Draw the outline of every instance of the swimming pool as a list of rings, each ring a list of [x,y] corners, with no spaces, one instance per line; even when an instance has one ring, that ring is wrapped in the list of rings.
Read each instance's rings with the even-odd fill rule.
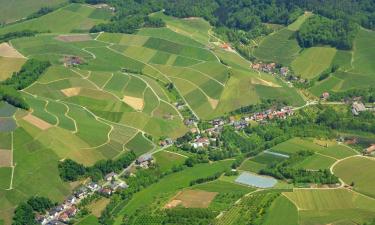
[[[242,172],[240,176],[234,181],[241,184],[243,184],[260,188],[269,188],[274,186],[277,182],[277,180],[271,177],[262,176],[255,174],[247,172]]]

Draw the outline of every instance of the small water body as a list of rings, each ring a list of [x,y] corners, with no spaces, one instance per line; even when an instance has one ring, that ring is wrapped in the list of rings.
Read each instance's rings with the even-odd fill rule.
[[[277,181],[277,180],[271,177],[262,176],[260,175],[247,172],[242,172],[239,177],[234,181],[241,184],[243,184],[260,188],[270,188],[276,185]]]

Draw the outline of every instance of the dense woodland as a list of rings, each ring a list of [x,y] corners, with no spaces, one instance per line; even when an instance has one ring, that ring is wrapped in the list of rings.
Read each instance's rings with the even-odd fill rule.
[[[141,1],[129,0],[70,0],[73,2],[84,2],[92,4],[101,3],[108,3],[116,8],[116,14],[110,23],[97,25],[91,30],[92,32],[105,31],[110,32],[133,33],[138,29],[145,26],[156,27],[164,26],[164,22],[159,19],[152,19],[148,14],[164,9],[166,14],[177,17],[202,17],[209,21],[215,28],[216,33],[238,46],[242,44],[247,44],[255,37],[268,34],[273,31],[265,25],[266,23],[287,25],[293,22],[305,11],[311,11],[318,15],[309,19],[298,34],[298,38],[299,42],[302,47],[309,47],[320,44],[328,44],[341,49],[351,49],[353,37],[355,35],[359,25],[369,29],[375,29],[375,2],[371,0],[356,1],[354,0],[345,0],[341,1],[331,0],[326,1],[316,0],[307,1],[301,0],[269,0],[265,1],[257,0],[204,0],[200,1],[192,0],[145,0]]]

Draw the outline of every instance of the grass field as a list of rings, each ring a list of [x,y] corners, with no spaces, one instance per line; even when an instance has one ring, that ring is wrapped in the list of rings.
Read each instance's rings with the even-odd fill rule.
[[[89,16],[94,12],[95,8],[83,5],[75,4],[71,4],[66,6],[44,16],[5,27],[0,30],[0,34],[11,32],[18,31],[26,29],[39,31],[44,32],[48,31],[52,32],[61,33],[68,33],[74,31],[87,31],[96,24],[106,22],[106,20],[100,19],[93,19]]]
[[[277,225],[281,224],[286,225],[297,225],[298,223],[298,212],[296,206],[285,197],[284,196],[280,196],[273,202],[270,208],[266,214],[264,224],[271,225]]]
[[[311,190],[302,189],[284,193],[284,195],[296,205],[299,212],[299,224],[305,225],[320,224],[355,224],[362,223],[369,220],[373,217],[375,210],[375,200],[370,198],[365,197],[354,192],[343,189]]]
[[[299,53],[301,49],[300,48],[294,36],[294,32],[290,30],[286,29],[282,29],[264,38],[260,44],[254,51],[254,56],[261,60],[278,62],[285,65],[289,65]]]
[[[310,79],[314,78],[330,67],[332,61],[336,53],[336,49],[327,47],[314,47],[304,50],[291,64],[292,68],[294,72],[304,78]]]
[[[176,191],[182,188],[189,186],[190,181],[193,180],[211,175],[226,168],[229,168],[232,162],[230,161],[223,161],[210,164],[199,164],[191,168],[186,169],[182,171],[166,176],[157,183],[150,186],[146,188],[135,194],[125,207],[121,210],[119,218],[116,218],[115,224],[121,224],[121,220],[124,215],[131,215],[138,209],[149,204],[153,203],[162,192],[163,196],[167,196],[171,197]]]
[[[350,184],[354,181],[354,189],[357,191],[370,196],[375,197],[375,176],[373,172],[375,165],[375,161],[369,158],[359,157],[352,157],[341,162],[336,165],[333,170],[334,174],[341,178],[345,183]]]
[[[297,18],[297,20],[292,23],[293,24],[288,25],[288,29],[294,31],[298,31],[301,26],[309,17],[313,16],[314,15],[310,12],[305,12],[305,13]]]
[[[39,10],[40,8],[45,7],[51,7],[59,5],[59,4],[67,2],[66,0],[42,0],[30,1],[14,0],[10,1],[6,0],[0,0],[0,22],[3,23],[8,23],[13,22],[26,17]]]
[[[98,218],[96,218],[96,217],[92,215],[89,215],[77,223],[75,224],[78,225],[100,225],[99,220],[98,222]]]
[[[185,162],[186,158],[187,157],[184,157],[175,153],[170,152],[166,151],[161,151],[153,155],[156,161],[160,168],[160,170],[164,172],[167,171],[171,170],[174,166],[178,166],[183,164]]]

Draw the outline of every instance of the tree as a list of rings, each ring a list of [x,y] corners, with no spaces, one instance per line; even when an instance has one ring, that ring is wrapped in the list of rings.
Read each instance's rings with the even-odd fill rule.
[[[51,208],[55,205],[49,198],[36,196],[35,197],[31,197],[27,202],[32,208],[35,211],[40,212],[38,213],[43,213]]]
[[[35,220],[35,214],[33,211],[33,207],[26,203],[21,203],[16,209],[14,215],[12,225],[33,225],[37,224]]]

